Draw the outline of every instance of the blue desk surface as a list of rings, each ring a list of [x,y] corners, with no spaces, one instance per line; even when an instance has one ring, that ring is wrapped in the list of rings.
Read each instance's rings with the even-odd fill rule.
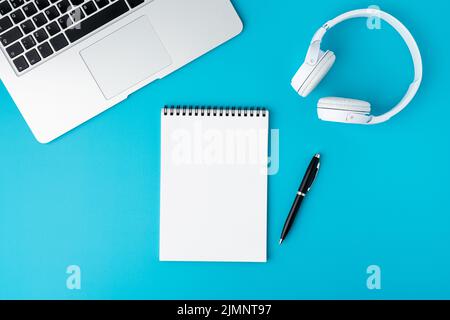
[[[337,62],[333,70],[309,99],[301,99],[290,87],[290,79],[302,61],[312,35],[326,20],[348,10],[369,6],[373,2],[350,0],[341,1],[325,0],[308,4],[303,1],[253,1],[235,0],[235,4],[245,24],[245,30],[240,36],[168,77],[141,90],[122,103],[52,143],[43,146],[35,141],[3,85],[0,91],[0,298],[114,299],[269,298],[355,298],[359,299],[400,298],[450,298],[450,204],[448,200],[450,169],[448,86],[449,48],[446,22],[450,2],[433,0],[424,5],[417,2],[379,0],[377,5],[396,16],[410,28],[422,50],[424,62],[424,84],[412,105],[389,123],[373,127],[343,125],[320,122],[316,116],[315,105],[319,97],[334,95],[370,100],[378,113],[386,110],[401,98],[412,77],[412,68],[408,50],[396,33],[384,23],[381,30],[368,30],[364,20],[344,23],[327,36],[324,46],[336,52]],[[160,106],[172,104],[263,105],[271,109],[271,128],[280,129],[280,171],[269,178],[268,245],[268,264],[178,263],[158,262],[159,206],[159,166]],[[279,234],[297,186],[312,155],[319,150],[323,155],[322,170],[294,228],[283,246],[278,246]],[[82,290],[67,290],[66,285],[66,267],[78,264],[82,272]],[[375,264],[382,269],[382,290],[368,290],[366,267]]]

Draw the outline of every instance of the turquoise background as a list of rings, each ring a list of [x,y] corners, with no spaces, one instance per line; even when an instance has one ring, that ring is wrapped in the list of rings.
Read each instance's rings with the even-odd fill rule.
[[[295,1],[235,0],[235,4],[245,24],[244,32],[238,37],[166,78],[135,93],[128,100],[48,145],[36,142],[4,87],[0,86],[0,298],[65,299],[244,299],[248,298],[349,299],[450,298],[450,212],[449,191],[450,171],[449,80],[448,1],[379,1],[375,4],[396,16],[410,28],[421,48],[424,61],[424,82],[418,95],[408,109],[386,124],[370,127],[326,123],[317,120],[315,106],[319,97],[334,95],[370,100],[376,113],[386,110],[401,98],[412,78],[412,66],[407,48],[396,33],[384,23],[381,30],[368,30],[363,19],[342,24],[327,36],[324,46],[337,54],[337,63],[326,79],[308,99],[301,99],[290,87],[290,80],[302,61],[313,33],[327,20],[345,11],[370,6],[373,2],[350,0]],[[261,105],[271,109],[271,127],[280,130],[280,171],[269,179],[268,244],[268,264],[206,263],[162,263],[158,261],[159,207],[159,167],[160,107],[166,104]],[[322,169],[295,225],[284,245],[278,246],[279,235],[294,194],[311,156],[319,150],[323,156]],[[79,265],[82,271],[82,289],[71,291],[66,288],[66,266]],[[366,268],[374,263],[382,268],[382,290],[368,291]]]

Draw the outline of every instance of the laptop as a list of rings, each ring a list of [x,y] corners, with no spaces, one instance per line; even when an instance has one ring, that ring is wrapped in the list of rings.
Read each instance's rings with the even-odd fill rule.
[[[229,0],[0,0],[0,77],[37,140],[46,144],[127,98],[130,94],[148,84],[169,74],[239,34],[244,26]]]

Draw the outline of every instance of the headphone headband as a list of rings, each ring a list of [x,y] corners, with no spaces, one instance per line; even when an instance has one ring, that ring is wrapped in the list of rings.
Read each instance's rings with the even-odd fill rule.
[[[385,114],[378,116],[372,116],[372,118],[368,124],[376,124],[384,122],[388,120],[403,110],[412,100],[416,94],[421,84],[423,73],[423,66],[420,51],[416,42],[409,30],[397,19],[391,15],[383,11],[376,9],[362,9],[360,10],[356,10],[345,13],[329,21],[316,32],[311,42],[306,59],[309,63],[314,64],[318,61],[320,54],[320,46],[323,38],[328,30],[345,21],[356,18],[368,18],[377,17],[383,20],[392,26],[401,36],[403,38],[409,49],[413,60],[415,74],[414,79],[405,95],[397,105]]]

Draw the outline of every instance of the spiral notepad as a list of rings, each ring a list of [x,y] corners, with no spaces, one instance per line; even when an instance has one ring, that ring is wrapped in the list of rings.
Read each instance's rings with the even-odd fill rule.
[[[261,108],[207,107],[166,107],[161,110],[161,179],[160,202],[160,261],[211,261],[266,262],[267,212],[267,172],[269,112]]]

